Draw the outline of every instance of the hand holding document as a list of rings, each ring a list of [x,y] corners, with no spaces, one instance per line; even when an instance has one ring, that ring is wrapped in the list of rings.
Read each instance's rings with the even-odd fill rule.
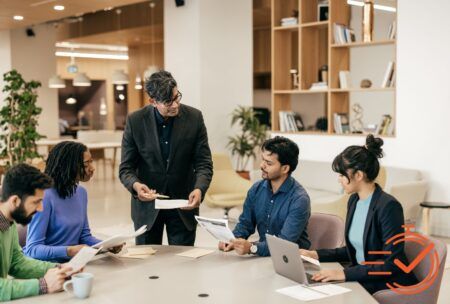
[[[126,240],[132,239],[142,234],[147,230],[147,227],[148,226],[144,225],[134,232],[129,234],[122,234],[113,236],[107,239],[92,246],[94,248],[98,248],[102,247],[103,249],[107,249],[118,246],[122,245]]]
[[[198,258],[212,253],[216,250],[205,249],[201,248],[193,248],[195,249],[188,250],[184,252],[177,254],[177,256],[180,256],[192,258]]]
[[[235,238],[232,232],[228,226],[228,221],[223,219],[213,219],[199,216],[195,216],[196,219],[200,226],[205,229],[214,237],[218,240],[223,242],[228,243]]]
[[[179,208],[186,207],[189,205],[189,201],[187,200],[176,199],[170,200],[166,200],[168,199],[162,200],[156,199],[155,202],[155,209],[174,209]]]
[[[71,274],[77,272],[85,266],[101,249],[102,248],[95,249],[91,247],[85,246],[67,263],[72,269]]]
[[[289,296],[298,300],[304,301],[308,301],[325,298],[349,292],[352,290],[335,284],[322,284],[324,285],[312,286],[297,285],[276,290],[279,293]]]

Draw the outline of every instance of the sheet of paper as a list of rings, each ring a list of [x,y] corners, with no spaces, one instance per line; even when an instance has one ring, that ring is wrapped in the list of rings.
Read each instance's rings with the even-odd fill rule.
[[[315,258],[306,257],[308,256],[301,255],[301,257],[303,260],[313,264],[319,267],[320,267],[320,263],[319,260],[313,259]]]
[[[156,199],[155,202],[155,209],[174,209],[179,208],[186,207],[189,205],[189,201],[187,200],[177,199],[169,200],[171,199],[163,200]]]
[[[228,225],[228,221],[221,219],[214,219],[197,216],[195,216],[196,219],[200,226],[205,229],[214,237],[218,240],[224,242],[228,243],[235,238],[232,232],[229,228]]]
[[[277,292],[291,297],[303,301],[308,301],[320,299],[352,291],[350,289],[340,286],[333,284],[322,284],[324,285],[312,286],[297,285],[276,290]]]
[[[129,253],[125,253],[123,254],[122,254],[118,257],[122,258],[139,259],[146,259],[152,255],[130,255]]]
[[[107,249],[118,246],[130,239],[132,239],[142,234],[147,230],[147,226],[143,224],[143,226],[134,232],[129,234],[126,234],[116,235],[109,238],[92,246],[94,248],[99,248],[101,247],[106,250]]]
[[[99,249],[95,249],[91,247],[86,246],[81,249],[68,263],[68,264],[72,269],[72,273],[79,271],[82,268],[101,250]]]
[[[195,248],[190,250],[177,254],[177,256],[180,256],[192,258],[198,258],[212,253],[216,250],[205,249],[201,248]]]

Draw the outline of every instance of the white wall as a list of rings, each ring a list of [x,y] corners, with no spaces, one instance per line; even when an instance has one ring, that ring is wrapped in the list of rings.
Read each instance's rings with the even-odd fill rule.
[[[3,78],[3,74],[10,70],[11,70],[11,42],[10,31],[8,30],[2,30],[4,31],[0,31],[0,108],[3,104],[4,100],[6,96],[2,91],[4,86]]]
[[[213,151],[226,151],[227,136],[234,134],[229,126],[230,118],[229,114],[239,105],[252,106],[252,0],[194,0],[186,1],[185,6],[176,8],[173,0],[166,0],[164,11],[164,48],[165,68],[172,73],[176,79],[183,94],[183,102],[198,108],[203,112],[208,132],[210,146]]]
[[[385,139],[385,147],[386,156],[381,162],[385,165],[418,169],[424,173],[425,177],[430,183],[430,187],[427,199],[433,201],[450,202],[450,89],[448,85],[450,66],[450,36],[447,32],[450,27],[450,20],[447,15],[450,10],[450,2],[446,0],[435,0],[431,6],[420,0],[398,0],[398,31],[397,54],[398,69],[397,80],[397,107],[396,111],[397,125],[397,137]],[[364,137],[295,135],[291,137],[300,145],[301,159],[330,161],[349,144],[364,144]],[[432,231],[438,234],[450,236],[450,211],[433,213],[434,226]]]
[[[38,132],[50,138],[55,138],[59,136],[58,121],[58,107],[57,90],[48,88],[48,81],[50,77],[56,73],[55,47],[56,35],[53,26],[45,24],[34,26],[33,29],[36,35],[35,37],[28,37],[25,32],[25,28],[11,30],[11,50],[12,68],[16,69],[27,81],[36,80],[42,82],[42,87],[38,89],[38,105],[44,109],[39,118],[39,123]]]

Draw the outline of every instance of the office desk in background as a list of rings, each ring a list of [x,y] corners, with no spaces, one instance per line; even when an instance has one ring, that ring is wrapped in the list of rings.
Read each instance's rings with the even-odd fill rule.
[[[274,271],[270,257],[237,256],[234,252],[226,253],[217,251],[212,254],[196,259],[182,257],[174,255],[193,248],[192,247],[170,246],[151,246],[157,250],[156,254],[144,260],[117,258],[109,255],[97,258],[86,266],[85,271],[94,274],[94,286],[90,298],[81,301],[67,292],[41,296],[14,301],[14,303],[83,303],[87,304],[118,303],[136,304],[143,303],[181,303],[185,304],[196,303],[232,304],[267,303],[274,304],[305,303],[275,292],[276,289],[295,285],[296,283],[276,274]],[[352,290],[352,292],[307,303],[352,304],[366,304],[377,303],[369,293],[359,284],[355,282],[339,284]],[[340,267],[338,263],[323,263],[322,268],[333,268]],[[200,298],[198,294],[208,294],[208,297]],[[159,279],[149,279],[156,275]]]
[[[117,150],[122,147],[120,142],[92,142],[88,143],[84,143],[90,151],[91,155],[94,160],[103,160],[104,176],[106,176],[106,156],[105,151],[109,149],[113,149],[113,155],[111,160],[112,178],[116,177],[115,176],[116,162],[117,154]],[[39,140],[37,143],[38,146],[47,146],[47,153],[57,144],[63,141],[59,139],[51,140],[47,140]],[[75,139],[70,141],[76,141]]]

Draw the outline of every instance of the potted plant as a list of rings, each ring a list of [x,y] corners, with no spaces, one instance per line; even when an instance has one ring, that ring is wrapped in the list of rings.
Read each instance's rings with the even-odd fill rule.
[[[227,145],[230,149],[233,156],[237,156],[236,172],[246,179],[250,179],[249,175],[249,171],[247,171],[247,167],[250,160],[256,158],[256,148],[261,146],[264,141],[267,137],[267,126],[260,123],[256,116],[256,112],[250,107],[239,106],[232,113],[231,126],[238,125],[241,131],[237,135],[230,137]]]
[[[41,157],[37,152],[36,141],[44,137],[37,132],[38,118],[43,109],[37,106],[37,94],[36,90],[41,86],[41,83],[33,80],[28,82],[23,79],[21,74],[15,70],[11,70],[3,75],[3,79],[5,84],[3,90],[7,95],[4,106],[0,110],[0,139],[1,143],[0,152],[0,157],[3,159],[6,166],[11,166],[16,164],[25,162],[30,163],[36,158]]]

